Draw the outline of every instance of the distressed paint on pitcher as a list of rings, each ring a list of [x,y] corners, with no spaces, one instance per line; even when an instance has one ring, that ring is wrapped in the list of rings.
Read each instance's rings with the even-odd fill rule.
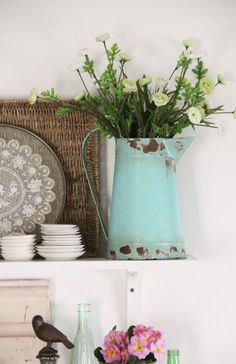
[[[100,209],[98,200],[89,176],[86,161],[86,145],[89,137],[95,130],[88,134],[83,143],[83,162],[90,189],[94,200],[103,232],[107,240],[107,258],[112,259],[124,260],[167,259],[186,258],[184,241],[180,217],[176,178],[176,164],[181,156],[194,139],[190,137],[166,139],[162,138],[131,138],[127,139],[123,138],[116,139],[116,152],[111,213],[108,235]]]
[[[149,139],[116,139],[116,158],[113,185],[111,215],[109,227],[107,257],[114,259],[165,259],[186,258],[183,236],[180,219],[178,196],[176,182],[176,164],[178,160],[183,153],[192,142],[192,138],[164,139],[159,138]]]

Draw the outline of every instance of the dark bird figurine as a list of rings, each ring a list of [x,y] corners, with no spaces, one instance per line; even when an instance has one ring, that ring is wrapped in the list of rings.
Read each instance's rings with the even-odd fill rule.
[[[60,342],[64,344],[68,349],[70,349],[74,348],[74,344],[70,342],[65,335],[52,325],[44,322],[44,319],[39,315],[37,315],[33,317],[32,321],[32,325],[36,336],[41,340],[45,342],[47,342],[47,346],[40,351],[41,355],[42,353],[49,354],[55,354],[57,351],[50,346],[53,345],[51,344]]]

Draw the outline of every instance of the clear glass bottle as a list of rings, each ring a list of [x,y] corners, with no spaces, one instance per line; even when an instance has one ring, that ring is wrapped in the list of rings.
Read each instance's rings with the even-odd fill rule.
[[[92,333],[89,324],[90,308],[90,304],[78,304],[78,326],[77,331],[74,342],[75,347],[72,351],[71,360],[70,364],[97,364],[97,361],[94,355],[94,351],[95,349],[93,341]]]
[[[179,359],[179,350],[177,349],[170,349],[169,351],[168,349],[167,358],[167,364],[180,364]]]

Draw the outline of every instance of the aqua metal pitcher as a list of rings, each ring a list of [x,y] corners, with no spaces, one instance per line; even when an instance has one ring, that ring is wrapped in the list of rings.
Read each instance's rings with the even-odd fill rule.
[[[103,232],[107,240],[107,258],[122,260],[159,259],[167,259],[186,258],[183,234],[181,225],[176,180],[176,163],[192,141],[192,137],[167,139],[161,138],[152,138],[129,139],[121,138],[116,139],[116,153],[111,211],[108,233],[99,207],[98,199],[92,185],[86,163],[86,147],[88,139],[95,129],[86,136],[82,148],[83,162],[86,175],[96,208]]]

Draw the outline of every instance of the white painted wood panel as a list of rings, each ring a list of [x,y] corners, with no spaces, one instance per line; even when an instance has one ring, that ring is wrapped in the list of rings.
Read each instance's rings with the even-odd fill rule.
[[[0,364],[11,364],[40,363],[34,358],[42,347],[43,343],[35,337],[31,324],[32,318],[35,314],[41,314],[47,321],[49,318],[49,311],[50,307],[49,298],[49,285],[47,280],[5,280],[0,282]]]

